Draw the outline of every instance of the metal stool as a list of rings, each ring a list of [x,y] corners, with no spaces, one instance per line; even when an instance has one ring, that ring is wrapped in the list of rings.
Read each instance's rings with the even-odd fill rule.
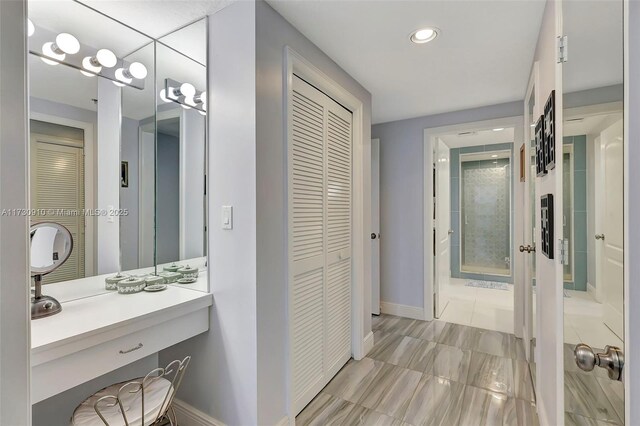
[[[71,419],[74,426],[135,426],[139,425],[144,426],[163,424],[168,421],[170,425],[177,425],[177,420],[172,405],[175,396],[180,386],[182,379],[192,357],[188,356],[181,360],[174,360],[164,368],[154,369],[143,378],[138,378],[131,381],[114,384],[95,393],[80,404],[75,410]]]

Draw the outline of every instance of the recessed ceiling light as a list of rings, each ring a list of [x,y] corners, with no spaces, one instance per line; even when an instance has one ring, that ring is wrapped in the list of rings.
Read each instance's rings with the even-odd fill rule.
[[[491,154],[491,158],[496,158],[499,156],[497,154],[493,154],[492,156]]]
[[[495,132],[504,130],[504,128],[494,128],[493,131],[495,131]]]
[[[431,27],[424,27],[426,28],[419,29],[415,31],[411,34],[410,39],[413,43],[421,44],[429,42],[435,39],[439,35],[439,30],[435,28]]]

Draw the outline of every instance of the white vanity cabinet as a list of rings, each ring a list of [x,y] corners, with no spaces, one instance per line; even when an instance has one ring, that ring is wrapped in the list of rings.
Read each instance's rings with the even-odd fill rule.
[[[112,292],[63,303],[63,311],[56,315],[31,322],[31,396],[33,404],[150,355],[208,330],[209,326],[209,308],[212,304],[212,295],[188,288],[171,285],[164,291],[153,293],[144,292],[128,295],[122,295]]]

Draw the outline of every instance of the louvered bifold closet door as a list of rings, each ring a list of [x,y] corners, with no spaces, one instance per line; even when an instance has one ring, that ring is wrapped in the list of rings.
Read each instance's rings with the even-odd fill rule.
[[[294,76],[289,116],[288,172],[289,192],[289,259],[292,390],[294,408],[296,414],[312,400],[351,356],[351,263],[350,254],[351,230],[351,114],[320,91]]]
[[[44,284],[76,279],[84,277],[84,228],[85,218],[83,213],[84,205],[84,165],[83,152],[81,148],[36,141],[31,144],[31,208],[38,213],[47,213],[31,217],[31,223],[46,222],[56,222],[66,227],[71,233],[74,246],[70,257],[63,265],[53,272],[43,277]]]

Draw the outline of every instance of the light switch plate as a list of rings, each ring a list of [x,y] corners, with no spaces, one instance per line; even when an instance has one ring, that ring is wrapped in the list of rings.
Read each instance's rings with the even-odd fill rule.
[[[229,230],[233,229],[233,207],[231,206],[222,206],[222,229],[227,230]]]

